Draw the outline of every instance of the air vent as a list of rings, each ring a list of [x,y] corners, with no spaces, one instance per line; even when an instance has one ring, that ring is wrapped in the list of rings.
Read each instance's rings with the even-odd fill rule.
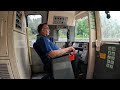
[[[0,64],[0,79],[10,79],[10,76],[8,70],[7,64]]]
[[[16,11],[16,28],[21,29],[22,27],[22,22],[21,24],[22,20],[21,22],[22,12],[20,11]]]

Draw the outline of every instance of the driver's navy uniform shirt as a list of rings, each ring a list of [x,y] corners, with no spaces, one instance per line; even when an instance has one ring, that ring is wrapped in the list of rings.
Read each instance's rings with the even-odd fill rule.
[[[36,46],[37,44],[37,52],[39,55],[43,63],[46,64],[48,61],[49,63],[49,60],[53,59],[48,56],[48,53],[54,50],[58,50],[60,48],[58,47],[45,36],[41,35],[37,35]]]

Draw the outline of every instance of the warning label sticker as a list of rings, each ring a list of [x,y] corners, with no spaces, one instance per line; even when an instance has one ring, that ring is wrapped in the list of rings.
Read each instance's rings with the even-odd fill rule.
[[[106,59],[106,54],[104,53],[100,53],[100,58],[102,59]]]

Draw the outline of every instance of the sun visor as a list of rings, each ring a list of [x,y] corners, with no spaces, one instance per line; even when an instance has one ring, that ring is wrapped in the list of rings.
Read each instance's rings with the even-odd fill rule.
[[[75,16],[75,20],[82,18],[86,16],[88,16],[88,12],[84,11],[82,12],[81,12],[76,15]]]

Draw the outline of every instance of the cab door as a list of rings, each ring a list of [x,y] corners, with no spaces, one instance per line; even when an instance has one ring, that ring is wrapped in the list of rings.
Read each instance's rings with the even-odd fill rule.
[[[7,37],[7,21],[8,15],[8,11],[0,11],[0,57],[3,56],[1,57],[8,56],[8,45],[7,40],[8,42]]]

